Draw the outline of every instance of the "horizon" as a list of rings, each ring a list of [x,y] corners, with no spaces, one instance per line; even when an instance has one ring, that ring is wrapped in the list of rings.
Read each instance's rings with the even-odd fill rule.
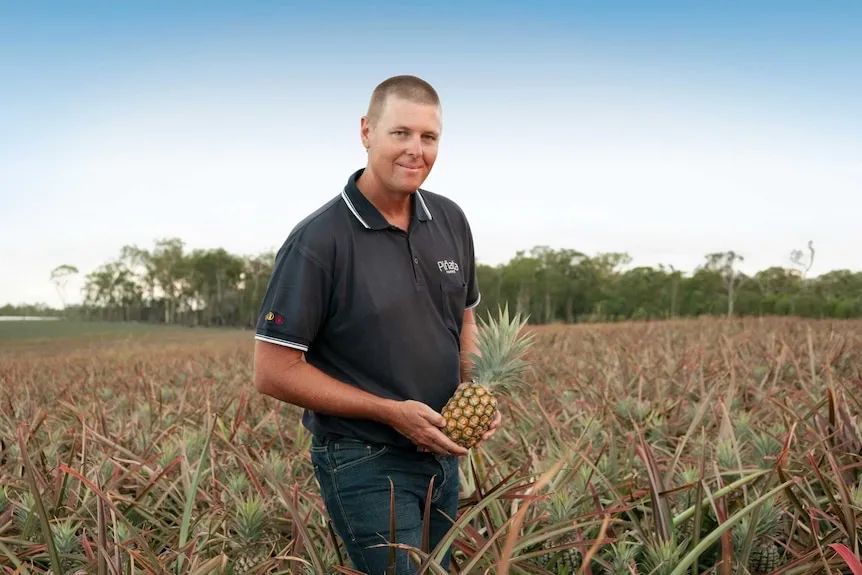
[[[423,187],[451,198],[464,209],[473,230],[478,264],[497,265],[540,244],[587,253],[626,252],[633,258],[629,267],[669,265],[691,274],[708,253],[732,250],[746,257],[739,269],[748,275],[775,265],[791,269],[790,252],[813,240],[816,254],[809,278],[840,269],[860,270],[862,183],[862,5],[835,1],[811,5],[795,2],[693,6],[682,2],[534,4],[530,8],[512,3],[439,4],[371,14],[345,2],[310,6],[267,2],[122,5],[70,2],[0,6],[0,80],[16,88],[0,94],[0,207],[2,211],[0,304],[44,303],[54,308],[61,302],[48,276],[60,264],[74,265],[82,272],[69,286],[70,304],[79,303],[83,277],[133,244],[149,250],[159,238],[179,237],[189,250],[223,248],[234,254],[258,254],[278,248],[298,221],[340,192],[349,174],[365,162],[357,131],[373,87],[388,76],[407,72],[427,79],[441,94],[444,130],[439,159]]]

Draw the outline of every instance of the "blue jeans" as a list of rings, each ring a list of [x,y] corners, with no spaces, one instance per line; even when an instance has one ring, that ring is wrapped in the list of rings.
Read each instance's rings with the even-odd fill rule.
[[[370,575],[386,575],[390,547],[369,547],[388,543],[390,532],[390,478],[394,485],[396,529],[396,542],[421,548],[424,505],[430,481],[434,481],[431,498],[429,550],[433,549],[449,529],[456,516],[459,490],[458,461],[455,456],[442,456],[384,445],[367,443],[347,438],[313,438],[310,450],[315,473],[326,508],[336,531],[344,543],[354,568]],[[413,575],[417,566],[410,560],[406,551],[397,549],[396,575]],[[442,566],[447,569],[451,557],[448,552]]]

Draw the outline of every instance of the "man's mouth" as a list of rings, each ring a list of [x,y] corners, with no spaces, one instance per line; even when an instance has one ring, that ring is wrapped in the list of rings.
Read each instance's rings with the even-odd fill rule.
[[[417,166],[413,167],[400,164],[395,164],[406,170],[416,172],[421,171],[422,167],[423,166]]]

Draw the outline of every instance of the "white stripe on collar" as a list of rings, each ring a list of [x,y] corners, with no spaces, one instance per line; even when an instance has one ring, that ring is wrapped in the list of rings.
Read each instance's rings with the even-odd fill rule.
[[[417,188],[416,193],[416,194],[422,206],[425,213],[429,220],[433,219],[422,196],[420,192]]]
[[[370,227],[360,216],[355,208],[344,190],[342,190],[341,194],[343,199],[350,210],[353,214],[366,229],[370,229]]]

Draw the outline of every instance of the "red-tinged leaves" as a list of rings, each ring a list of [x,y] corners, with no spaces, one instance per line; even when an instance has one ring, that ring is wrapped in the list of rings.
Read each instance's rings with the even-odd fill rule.
[[[858,557],[856,557],[848,547],[842,544],[830,544],[829,546],[845,561],[852,571],[853,575],[862,575],[862,563]]]

